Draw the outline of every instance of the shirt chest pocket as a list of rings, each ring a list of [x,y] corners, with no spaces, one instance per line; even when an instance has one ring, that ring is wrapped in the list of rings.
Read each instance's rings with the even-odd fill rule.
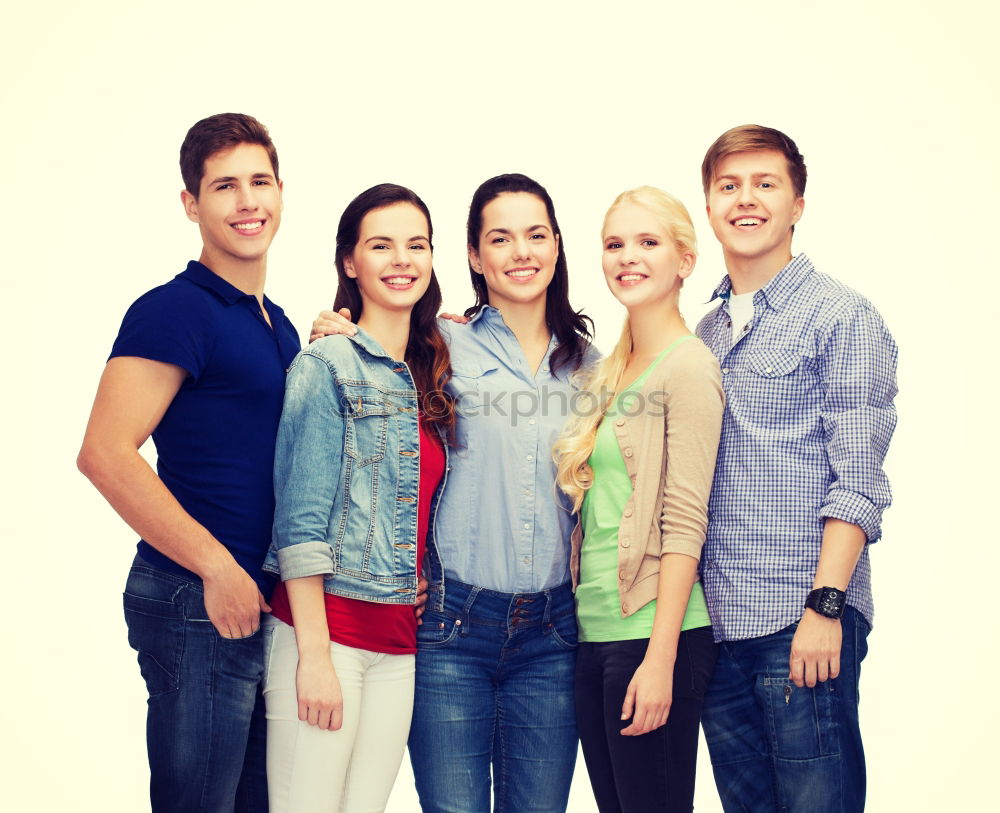
[[[452,364],[452,382],[458,414],[464,417],[473,417],[481,413],[486,397],[486,390],[489,386],[491,376],[497,369],[497,365],[467,360],[460,362],[453,359]]]
[[[794,375],[804,361],[802,355],[792,350],[770,350],[755,353],[750,357],[748,366],[753,374],[757,377],[764,380],[777,380]]]
[[[777,421],[790,410],[797,411],[821,395],[818,377],[813,359],[792,348],[756,352],[748,358],[749,383],[758,396],[755,400],[762,411]]]
[[[390,416],[394,408],[380,391],[369,387],[348,388],[344,395],[345,435],[345,454],[355,462],[355,466],[363,467],[379,461],[385,457]]]

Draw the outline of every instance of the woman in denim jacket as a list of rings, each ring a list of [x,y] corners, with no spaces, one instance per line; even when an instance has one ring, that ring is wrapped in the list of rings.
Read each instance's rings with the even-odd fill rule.
[[[325,337],[297,355],[289,371],[275,457],[276,508],[272,549],[264,566],[283,579],[271,600],[272,616],[266,621],[264,694],[268,721],[267,770],[272,811],[367,811],[384,809],[405,748],[413,700],[417,581],[433,504],[442,489],[446,467],[446,443],[454,424],[453,400],[443,389],[450,375],[449,354],[435,319],[442,297],[432,269],[432,228],[428,208],[410,189],[384,183],[361,194],[348,205],[338,227],[336,257],[339,285],[336,304],[359,314],[357,335]]]
[[[457,406],[456,442],[445,489],[429,542],[425,574],[431,583],[423,623],[418,629],[417,682],[409,750],[422,811],[559,813],[565,811],[578,747],[573,702],[576,625],[569,574],[570,538],[574,521],[569,500],[556,489],[552,446],[574,404],[576,372],[596,361],[587,320],[570,306],[565,251],[551,198],[542,186],[524,175],[510,174],[488,179],[474,193],[467,226],[469,268],[477,303],[467,311],[468,324],[440,323],[449,340],[454,375],[448,386]],[[324,311],[313,325],[313,335],[350,330],[336,314]]]

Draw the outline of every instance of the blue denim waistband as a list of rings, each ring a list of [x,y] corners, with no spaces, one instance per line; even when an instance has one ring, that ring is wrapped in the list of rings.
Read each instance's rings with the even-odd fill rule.
[[[575,612],[573,595],[570,582],[544,591],[525,593],[507,593],[474,586],[446,578],[444,586],[445,598],[445,611],[482,625],[507,626],[521,626],[537,624],[546,624],[553,620],[562,618]]]

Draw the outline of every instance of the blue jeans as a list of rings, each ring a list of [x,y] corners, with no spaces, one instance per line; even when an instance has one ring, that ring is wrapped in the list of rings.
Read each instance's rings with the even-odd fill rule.
[[[231,813],[267,813],[268,804],[265,766],[266,744],[266,723],[260,687],[263,665],[261,631],[242,639],[224,639],[216,632],[205,611],[201,584],[150,566],[137,556],[130,571],[123,598],[129,643],[138,653],[138,663],[148,691],[147,746],[151,774],[150,793],[153,813]]]
[[[866,775],[858,715],[860,664],[866,654],[869,625],[859,612],[848,606],[842,620],[843,637],[838,678],[818,684],[813,689],[796,687],[788,678],[790,648],[797,624],[760,638],[721,643],[716,668],[705,699],[703,724],[719,793],[726,813],[853,813],[864,810]]]
[[[417,632],[416,688],[409,747],[418,796],[424,813],[489,813],[492,764],[496,813],[560,813],[566,809],[577,749],[573,688],[577,634],[573,598],[569,585],[537,593],[507,594],[446,580],[443,612],[427,611]]]

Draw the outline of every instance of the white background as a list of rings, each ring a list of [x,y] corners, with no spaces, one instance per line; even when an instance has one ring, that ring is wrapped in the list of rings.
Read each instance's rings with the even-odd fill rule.
[[[887,465],[896,497],[872,557],[878,614],[862,685],[862,719],[868,756],[870,811],[983,810],[996,769],[997,553],[994,423],[997,377],[985,351],[995,332],[996,224],[998,208],[996,12],[992,4],[956,0],[943,6],[910,2],[767,3],[559,2],[303,4],[192,2],[63,2],[6,8],[1,62],[3,258],[5,577],[6,642],[0,690],[2,804],[6,810],[139,811],[147,808],[143,686],[125,635],[120,596],[135,538],[76,469],[74,461],[101,368],[128,303],[175,274],[200,250],[197,229],[181,213],[177,151],[187,128],[202,116],[225,111],[251,112],[268,125],[279,150],[285,187],[284,223],[270,254],[269,292],[302,331],[334,295],[333,244],[337,218],[350,197],[377,181],[412,186],[429,204],[436,223],[436,264],[449,310],[471,304],[462,232],[470,194],[483,179],[504,171],[523,171],[547,185],[556,203],[570,262],[572,302],[594,316],[603,350],[616,340],[621,314],[601,278],[599,228],[604,211],[618,191],[644,183],[662,186],[685,200],[695,217],[704,253],[681,303],[692,327],[725,268],[704,216],[698,168],[707,145],[729,126],[753,121],[783,129],[797,141],[809,165],[807,204],[793,247],[876,302],[901,347],[899,425]],[[719,810],[705,753],[698,774],[697,810]],[[582,759],[573,789],[571,811],[594,811]],[[405,763],[389,811],[417,809]]]

